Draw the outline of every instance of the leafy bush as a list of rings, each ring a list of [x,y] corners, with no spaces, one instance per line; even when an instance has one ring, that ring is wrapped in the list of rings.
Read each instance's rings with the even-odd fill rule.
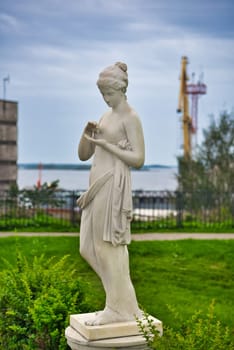
[[[57,262],[54,257],[48,260],[43,257],[35,257],[31,264],[20,254],[18,254],[17,263],[17,267],[13,268],[8,262],[8,268],[0,273],[0,282],[1,286],[0,295],[0,349],[15,350],[13,349],[31,350],[35,349],[60,350],[68,349],[64,335],[64,331],[69,322],[69,315],[74,313],[87,312],[90,310],[86,302],[84,292],[85,286],[83,282],[75,276],[75,270],[68,270],[67,255]]]
[[[144,324],[139,320],[137,320],[140,329],[146,340],[147,344],[150,349],[156,350],[221,350],[234,349],[234,342],[229,328],[223,326],[220,321],[217,321],[214,315],[214,303],[213,301],[209,307],[207,315],[202,314],[201,311],[196,312],[191,318],[184,323],[181,324],[179,317],[175,310],[171,309],[175,317],[175,324],[180,324],[180,328],[176,329],[164,326],[163,334],[162,338],[159,334],[157,329],[152,323],[148,314],[145,314],[146,324]]]

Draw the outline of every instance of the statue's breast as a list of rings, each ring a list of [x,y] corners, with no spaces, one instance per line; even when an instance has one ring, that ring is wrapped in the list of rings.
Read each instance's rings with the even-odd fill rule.
[[[126,139],[126,134],[124,126],[122,121],[120,120],[102,120],[99,126],[99,131],[98,138],[103,138],[109,142],[114,144],[118,144],[122,139]]]

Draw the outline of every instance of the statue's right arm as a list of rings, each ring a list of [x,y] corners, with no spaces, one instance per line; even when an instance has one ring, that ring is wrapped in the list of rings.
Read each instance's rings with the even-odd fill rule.
[[[94,153],[95,145],[89,141],[84,137],[84,134],[82,134],[78,148],[78,156],[81,161],[85,161],[91,158]]]
[[[78,156],[81,161],[85,161],[91,158],[94,153],[95,148],[95,144],[91,142],[86,138],[85,139],[85,134],[92,135],[92,133],[95,129],[97,127],[97,123],[95,122],[88,122],[83,132],[79,143],[78,150]]]

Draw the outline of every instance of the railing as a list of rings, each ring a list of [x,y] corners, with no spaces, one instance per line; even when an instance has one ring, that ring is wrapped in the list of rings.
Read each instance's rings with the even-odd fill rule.
[[[137,192],[133,193],[133,201],[134,205],[133,216],[133,227],[150,230],[182,229],[193,230],[205,230],[218,231],[234,229],[234,194],[203,191],[204,192],[181,192],[177,191],[173,192],[169,191],[161,191],[157,192]]]
[[[234,194],[211,192],[206,191],[202,192],[193,192],[189,193],[165,191],[135,191],[132,193],[133,203],[133,209],[132,230],[147,230],[188,229],[186,230],[201,229],[219,230],[220,231],[234,228]],[[62,230],[79,229],[81,215],[81,211],[76,202],[82,191],[56,191],[47,196],[43,195],[38,192],[29,198],[23,192],[13,195],[6,192],[0,193],[0,231],[6,230],[29,229]]]

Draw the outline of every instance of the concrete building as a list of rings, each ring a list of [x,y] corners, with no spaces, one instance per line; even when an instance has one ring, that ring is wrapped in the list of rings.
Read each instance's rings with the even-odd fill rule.
[[[17,182],[17,130],[18,108],[18,103],[13,101],[1,100],[0,98],[0,191],[4,190],[8,190],[12,184],[16,184]]]

